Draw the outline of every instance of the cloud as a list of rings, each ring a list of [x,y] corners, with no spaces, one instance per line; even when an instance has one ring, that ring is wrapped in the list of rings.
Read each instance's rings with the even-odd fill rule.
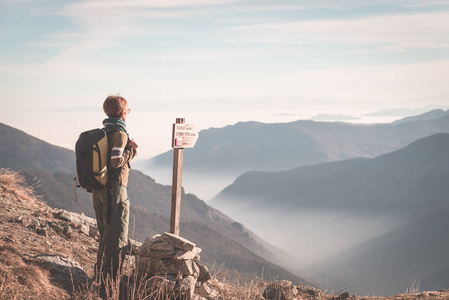
[[[353,19],[283,22],[236,26],[230,27],[227,41],[243,43],[279,44],[339,44],[362,45],[397,45],[410,48],[447,47],[449,43],[449,11],[434,13],[410,14],[375,16]]]
[[[216,97],[216,95],[227,98],[254,98],[263,96],[275,98],[297,96],[308,98],[317,98],[324,97],[346,99],[352,105],[352,100],[369,99],[385,99],[392,102],[416,97],[443,93],[447,90],[449,74],[449,60],[420,63],[415,63],[393,66],[380,66],[368,68],[340,69],[317,71],[308,71],[291,73],[286,75],[266,78],[213,78],[198,80],[193,79],[179,80],[156,80],[152,83],[158,86],[162,92],[157,95],[168,100],[183,99],[196,99]],[[334,104],[323,101],[323,105],[329,107]],[[359,105],[368,106],[366,102],[360,101]]]
[[[174,8],[198,6],[213,6],[230,4],[242,1],[240,0],[155,0],[151,1],[145,0],[132,0],[128,1],[114,0],[96,0],[92,1],[84,1],[76,4],[72,6],[72,8],[85,9],[112,9],[135,8]]]

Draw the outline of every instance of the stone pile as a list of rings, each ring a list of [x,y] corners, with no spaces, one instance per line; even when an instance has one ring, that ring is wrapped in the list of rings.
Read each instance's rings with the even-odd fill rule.
[[[199,255],[202,250],[189,240],[170,233],[164,233],[161,235],[156,235],[147,239],[139,249],[137,260],[137,268],[140,279],[147,280],[147,286],[152,286],[159,289],[163,287],[183,299],[194,299],[195,288],[200,289],[204,289],[205,284],[211,277],[207,267],[199,263],[200,257]]]
[[[326,298],[322,291],[316,288],[304,285],[293,285],[291,281],[283,280],[278,281],[267,284],[262,294],[262,299],[273,300],[285,300],[300,299],[317,300],[326,299]],[[346,298],[338,298],[338,300],[348,299]],[[336,298],[331,300],[337,300]]]

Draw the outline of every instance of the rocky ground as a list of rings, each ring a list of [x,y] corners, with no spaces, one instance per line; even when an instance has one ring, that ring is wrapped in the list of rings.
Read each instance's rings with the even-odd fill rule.
[[[85,216],[59,209],[53,209],[34,196],[31,188],[24,186],[21,178],[14,172],[0,169],[0,299],[98,299],[100,294],[92,280],[97,248],[98,231],[94,220]],[[440,291],[405,294],[386,298],[370,296],[362,297],[345,293],[337,295],[329,295],[313,287],[295,285],[288,281],[266,282],[257,278],[250,280],[240,277],[235,273],[225,270],[212,270],[207,278],[201,278],[199,268],[205,267],[198,263],[200,253],[192,246],[193,256],[188,258],[190,266],[187,271],[185,278],[193,278],[196,283],[191,293],[183,294],[186,299],[261,299],[364,299],[449,299],[449,291],[444,290]],[[139,258],[133,256],[139,251],[135,246],[133,251],[127,257],[124,278],[136,286],[136,280],[128,280],[138,273],[133,271]],[[152,290],[153,298],[151,296],[148,287],[149,280],[144,275],[145,291],[128,294],[129,299],[142,299],[144,294],[148,299],[154,299],[158,295],[159,299],[166,299],[160,292],[156,293]],[[177,278],[173,278],[172,283],[160,279],[158,288],[172,284],[172,288],[176,289]],[[177,259],[183,259],[191,254],[185,252],[179,253],[177,246],[170,253],[176,253]],[[147,261],[153,260],[151,250],[146,249]],[[108,297],[103,294],[103,298],[118,299],[117,295],[112,294]],[[163,245],[160,240],[157,247]],[[183,278],[178,278],[181,283]]]

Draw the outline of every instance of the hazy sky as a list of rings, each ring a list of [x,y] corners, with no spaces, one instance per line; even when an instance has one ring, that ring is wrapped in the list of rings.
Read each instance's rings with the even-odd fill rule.
[[[237,111],[243,109],[315,109],[360,108],[384,109],[425,106],[431,104],[449,104],[447,93],[449,89],[449,1],[423,0],[325,0],[319,1],[265,0],[109,0],[67,1],[0,0],[0,83],[2,111],[0,121],[45,137],[46,127],[35,127],[23,120],[31,118],[41,123],[52,122],[57,127],[63,126],[54,115],[70,120],[77,132],[80,121],[90,123],[101,117],[101,104],[107,95],[119,93],[131,102],[132,111],[147,112],[141,118],[152,118],[158,111],[191,110]],[[443,94],[434,102],[428,100]]]

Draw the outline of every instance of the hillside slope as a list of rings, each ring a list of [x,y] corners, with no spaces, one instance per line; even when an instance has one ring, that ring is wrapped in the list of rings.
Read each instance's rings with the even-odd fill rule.
[[[277,256],[277,249],[267,243],[240,224],[237,227],[234,221],[217,210],[209,206],[194,195],[182,193],[181,223],[181,234],[188,238],[192,236],[198,244],[211,249],[219,249],[213,243],[220,245],[220,251],[207,254],[209,265],[218,264],[235,265],[241,274],[251,275],[254,269],[244,269],[248,266],[244,264],[234,264],[235,261],[244,261],[248,259],[255,261],[257,266],[265,265],[265,271],[273,276],[281,276],[299,283],[302,279],[278,267],[273,263],[279,263]],[[138,171],[131,170],[128,194],[131,200],[130,231],[130,236],[140,241],[144,241],[147,237],[168,230],[171,200],[171,187],[158,184],[154,180]],[[47,165],[43,164],[40,169],[35,170],[26,168],[26,164],[21,170],[21,174],[25,176],[27,183],[34,186],[37,194],[42,196],[51,207],[62,208],[94,217],[91,201],[91,195],[82,189],[77,189],[78,202],[75,202],[74,187],[74,173],[62,173],[59,168],[57,173],[52,172],[53,168],[49,166],[47,172],[45,169]],[[28,150],[20,153],[16,156],[8,157],[7,161],[0,161],[0,168],[18,165],[12,160],[16,159],[26,161],[27,155],[31,155],[33,159],[43,162],[46,154],[34,150],[35,145],[45,145],[48,153],[53,153],[53,157],[65,157],[68,151],[71,155],[71,160],[58,162],[58,166],[63,166],[67,169],[72,161],[74,165],[74,152],[51,145],[29,136],[25,133],[9,127],[8,135],[4,136],[2,147],[15,144],[11,141],[16,139],[22,141],[21,147]],[[221,236],[221,240],[217,241],[212,236]],[[197,232],[188,228],[190,226],[197,228]],[[285,255],[279,250],[280,255]],[[289,260],[295,264],[293,259]],[[58,154],[61,149],[62,154]],[[263,271],[261,267],[259,273]]]
[[[70,173],[76,172],[75,157],[72,151],[48,143],[29,135],[22,131],[16,129],[4,124],[0,123],[0,152],[0,166],[4,168],[10,168],[16,170],[33,170],[44,171],[53,173],[57,172]]]
[[[241,205],[248,209],[260,207],[295,210],[310,209],[357,211],[376,211],[415,212],[445,204],[449,189],[448,181],[449,177],[449,134],[441,133],[419,140],[400,150],[371,159],[356,159],[303,167],[281,172],[248,172],[237,178],[234,183],[226,188],[208,203],[232,216],[234,210],[239,210]]]
[[[347,286],[352,286],[352,291],[357,294],[362,293],[367,293],[379,295],[392,295],[400,291],[405,291],[415,280],[415,286],[429,290],[436,290],[448,287],[449,271],[449,265],[446,260],[449,255],[448,229],[449,225],[449,206],[445,205],[405,224],[399,228],[379,237],[373,239],[358,246],[340,253],[314,266],[315,271],[325,270],[327,278],[333,277],[332,281]],[[348,267],[346,266],[357,266],[357,268]],[[381,286],[382,290],[377,289]]]
[[[0,299],[97,299],[95,295],[95,285],[92,281],[98,243],[98,230],[94,219],[63,210],[50,208],[41,200],[36,199],[32,189],[24,184],[24,180],[16,172],[0,169],[0,201],[2,208],[0,215]],[[227,255],[231,260],[232,264],[226,267],[230,270],[245,269],[249,272],[239,274],[253,280],[260,269],[266,269],[266,276],[271,276],[291,279],[295,277],[269,262],[265,261],[239,244],[221,236],[209,228],[198,224],[184,224],[191,232],[193,237],[208,231],[207,238],[214,242],[202,244],[204,256],[200,257],[203,263],[204,258],[215,259],[213,253],[218,250],[220,255]],[[125,262],[125,274],[130,276],[135,267],[134,257],[127,256]],[[231,244],[234,253],[227,253],[225,243]]]
[[[418,139],[440,132],[449,132],[449,117],[446,112],[442,111],[422,115],[403,120],[397,124],[353,124],[337,122],[329,122],[299,121],[288,123],[280,123],[268,124],[256,122],[244,122],[222,128],[212,128],[200,131],[198,140],[194,149],[185,149],[184,158],[184,185],[187,190],[208,201],[241,174],[252,170],[265,171],[278,171],[291,169],[297,167],[360,157],[372,158],[401,148]],[[169,184],[171,179],[172,150],[140,163],[136,167],[161,182]]]
[[[431,120],[433,120],[441,118],[449,115],[449,110],[445,111],[441,109],[435,109],[417,116],[413,116],[404,118],[393,122],[393,124],[397,124],[404,123],[411,121]]]
[[[200,136],[194,150],[186,149],[186,156],[185,167],[193,172],[204,172],[208,174],[229,172],[235,174],[253,170],[283,170],[301,166],[346,159],[357,157],[373,157],[396,150],[420,138],[439,132],[449,132],[449,116],[444,113],[442,118],[427,120],[413,119],[396,124],[382,124],[366,125],[331,122],[298,121],[290,123],[267,124],[255,122],[240,123],[222,128],[213,128],[201,131]],[[153,168],[170,168],[172,155],[170,151],[150,160],[142,168],[148,167]]]
[[[50,208],[44,203],[36,199],[32,192],[14,172],[6,172],[0,168],[0,202],[3,208],[0,212],[0,299],[100,299],[98,285],[91,280],[98,244],[95,238],[96,228],[94,220],[63,210]],[[216,274],[207,284],[218,291],[217,299],[222,295],[223,299],[272,299],[267,291],[276,289],[287,300],[317,298],[327,300],[348,299],[349,294],[336,295],[303,285],[295,285],[290,282],[270,279],[266,281],[256,277],[249,279],[231,278],[227,275]],[[386,298],[372,296],[362,297],[354,295],[349,299],[360,300],[375,300],[430,299],[441,300],[449,298],[449,291],[441,290],[440,291],[403,294]],[[123,280],[129,291],[128,295],[143,295],[127,299],[144,299],[144,291],[134,286],[131,281]],[[133,254],[125,256],[125,275],[132,276],[135,265]],[[116,297],[107,297],[102,299],[116,299]],[[252,261],[244,262],[253,266]],[[199,288],[196,292],[203,293]]]
[[[273,243],[289,239],[284,248],[312,262],[309,277],[334,287],[355,282],[359,293],[391,294],[403,291],[405,282],[409,283],[411,279],[421,279],[422,288],[431,289],[440,284],[449,277],[449,266],[443,258],[449,245],[446,233],[440,229],[447,227],[443,215],[434,213],[447,210],[447,196],[449,192],[449,133],[440,133],[421,139],[400,150],[371,159],[357,159],[297,168],[280,172],[248,172],[240,177],[209,203],[253,229],[257,228],[256,233]],[[264,220],[279,220],[283,222],[270,222],[270,226],[264,225]],[[304,240],[314,240],[310,247]],[[372,277],[363,284],[362,278]],[[363,277],[359,273],[368,270]],[[437,274],[445,280],[436,279]],[[274,231],[280,234],[273,238]],[[395,257],[391,262],[387,257]],[[434,250],[425,251],[426,247]],[[442,249],[437,251],[434,246]]]

